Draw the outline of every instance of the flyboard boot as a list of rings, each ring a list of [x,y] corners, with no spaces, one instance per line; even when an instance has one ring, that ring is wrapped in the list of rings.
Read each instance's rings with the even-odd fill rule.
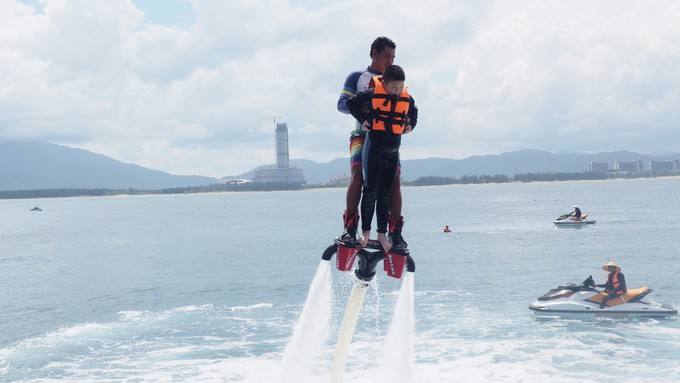
[[[357,232],[359,220],[359,213],[348,213],[346,210],[343,215],[344,232],[334,240],[337,247],[336,265],[339,271],[351,271],[355,257],[360,246],[357,237]]]
[[[343,214],[343,218],[344,232],[335,240],[341,242],[345,244],[350,247],[358,247],[357,232],[359,220],[359,213],[348,213],[346,209]]]
[[[408,245],[402,236],[402,230],[404,223],[403,215],[396,217],[390,214],[389,219],[388,239],[391,241],[393,248],[395,252],[402,252],[408,249]]]

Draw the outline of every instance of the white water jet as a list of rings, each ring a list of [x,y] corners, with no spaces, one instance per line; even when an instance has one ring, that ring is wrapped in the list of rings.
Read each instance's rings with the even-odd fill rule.
[[[322,260],[311,283],[304,307],[295,325],[292,338],[286,348],[283,359],[283,373],[281,377],[281,381],[289,382],[296,377],[300,378],[306,375],[313,361],[320,353],[329,331],[331,320],[332,298],[331,262]]]
[[[343,379],[347,356],[352,338],[368,287],[368,284],[356,281],[354,285],[347,303],[339,333],[336,346],[331,374],[331,383],[342,383]]]
[[[381,379],[383,382],[396,383],[411,383],[415,381],[413,375],[414,366],[413,357],[414,319],[414,273],[407,271],[404,275],[398,298],[395,307],[392,320],[385,341],[383,354]]]

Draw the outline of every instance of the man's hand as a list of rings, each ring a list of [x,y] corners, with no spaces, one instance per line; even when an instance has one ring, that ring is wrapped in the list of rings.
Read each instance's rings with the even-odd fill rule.
[[[369,120],[365,120],[362,124],[361,127],[362,130],[366,132],[368,132],[369,131],[371,127],[371,122],[370,124]]]
[[[403,134],[407,134],[411,133],[413,129],[412,128],[410,125],[407,125],[404,130]]]

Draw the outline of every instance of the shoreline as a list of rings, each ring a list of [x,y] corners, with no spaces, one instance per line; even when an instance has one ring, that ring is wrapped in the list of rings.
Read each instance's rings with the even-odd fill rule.
[[[0,200],[18,200],[64,198],[92,198],[107,197],[161,195],[204,194],[227,193],[299,191],[345,188],[348,185],[328,185],[316,184],[295,188],[264,187],[260,189],[249,184],[247,188],[222,187],[214,185],[201,187],[194,187],[148,190],[122,189],[47,189],[12,191],[0,191]],[[671,180],[680,179],[680,175],[660,175],[656,176],[618,177],[595,179],[572,179],[536,180],[509,180],[505,182],[450,182],[418,184],[413,181],[406,181],[402,183],[402,187],[425,187],[459,185],[481,185],[498,184],[567,182],[620,181],[646,179],[666,179]],[[432,178],[447,179],[444,177],[434,177]]]

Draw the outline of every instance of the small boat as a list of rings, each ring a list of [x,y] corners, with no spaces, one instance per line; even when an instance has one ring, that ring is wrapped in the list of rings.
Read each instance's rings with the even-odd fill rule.
[[[30,211],[34,212],[35,211],[43,211],[43,209],[37,206],[35,206],[28,211]]]
[[[571,283],[550,290],[529,306],[534,314],[544,316],[584,315],[621,317],[638,316],[659,316],[664,317],[677,315],[677,309],[670,305],[642,300],[654,291],[647,287],[628,289],[626,293],[615,299],[610,300],[604,308],[600,308],[600,303],[607,294],[602,291],[598,291],[591,276],[579,285]]]

